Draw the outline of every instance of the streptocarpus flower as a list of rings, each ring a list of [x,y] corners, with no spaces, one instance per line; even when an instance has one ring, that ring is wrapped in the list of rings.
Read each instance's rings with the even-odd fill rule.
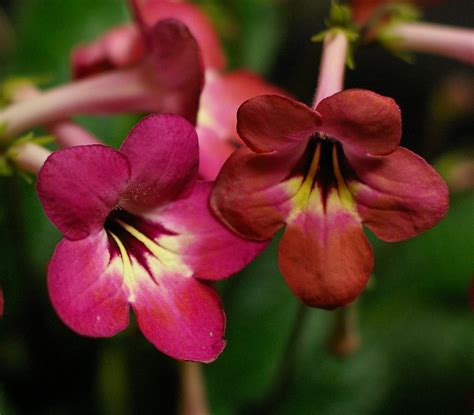
[[[200,108],[198,114],[197,126],[200,148],[200,174],[204,179],[214,180],[224,163],[233,152],[243,144],[237,133],[236,126],[236,116],[239,106],[248,99],[263,94],[276,94],[284,96],[288,95],[278,88],[268,83],[252,72],[245,70],[238,70],[227,73],[221,73],[207,70],[206,75],[206,80],[201,96]]]
[[[0,124],[6,124],[6,131],[2,132],[3,138],[12,137],[27,129],[40,125],[44,125],[66,119],[72,115],[81,114],[114,113],[133,112],[173,113],[186,117],[190,122],[195,123],[204,77],[199,46],[184,24],[172,19],[158,21],[153,27],[142,26],[140,36],[134,36],[130,53],[124,51],[114,41],[109,42],[120,59],[121,65],[93,75],[47,91],[37,97],[14,104],[0,112]],[[142,54],[137,54],[135,48],[139,43]],[[121,35],[113,35],[113,39],[122,39]]]
[[[226,163],[217,179],[211,200],[214,211],[228,226],[245,237],[256,240],[265,240],[272,237],[280,228],[286,227],[279,245],[279,267],[290,289],[307,305],[329,309],[345,305],[354,300],[365,287],[373,267],[372,251],[363,231],[363,223],[383,241],[398,241],[412,237],[433,226],[444,216],[448,207],[448,195],[446,185],[434,169],[420,157],[399,145],[401,133],[401,120],[399,108],[393,100],[370,91],[353,89],[340,92],[321,100],[314,110],[299,102],[279,96],[262,96],[251,99],[241,106],[238,113],[238,131],[246,146],[236,151]]]
[[[131,132],[118,151],[102,145],[79,146],[57,151],[48,158],[38,175],[37,191],[46,214],[65,236],[56,249],[48,268],[48,289],[53,306],[65,324],[79,334],[96,337],[114,336],[128,325],[130,305],[134,310],[138,325],[147,339],[161,351],[174,358],[206,362],[214,360],[224,348],[225,317],[216,293],[205,281],[219,280],[241,269],[261,251],[266,244],[247,241],[227,230],[212,214],[208,206],[211,182],[196,182],[198,163],[198,145],[196,133],[190,124],[180,117],[172,115],[152,115],[141,121]]]
[[[140,28],[151,28],[158,20],[173,18],[184,22],[197,41],[202,52],[205,69],[205,82],[201,97],[197,122],[197,129],[200,146],[200,175],[206,179],[214,179],[225,161],[236,148],[242,144],[236,132],[236,115],[238,107],[245,101],[254,96],[265,94],[287,94],[266,82],[258,76],[246,70],[239,70],[228,73],[223,72],[226,64],[226,60],[216,32],[209,19],[197,5],[167,0],[130,0],[137,24],[115,28],[90,44],[77,48],[72,55],[72,67],[76,77],[86,77],[101,71],[113,68],[120,68],[135,64],[146,51],[143,38],[140,34]]]

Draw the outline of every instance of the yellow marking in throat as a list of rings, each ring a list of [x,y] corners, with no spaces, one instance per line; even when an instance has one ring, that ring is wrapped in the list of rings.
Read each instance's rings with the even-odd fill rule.
[[[349,209],[354,208],[355,204],[354,203],[354,199],[343,177],[340,167],[337,152],[337,147],[333,145],[332,158],[333,165],[334,171],[336,178],[338,187],[338,191],[341,202],[344,207]]]
[[[112,232],[108,231],[116,243],[119,249],[120,254],[122,258],[123,268],[123,272],[125,283],[129,289],[135,282],[133,270],[131,262],[127,251],[125,247],[119,238]]]
[[[310,200],[310,196],[315,197],[320,197],[320,193],[318,188],[313,188],[314,179],[318,169],[321,155],[321,144],[318,143],[309,169],[307,174],[302,183],[299,189],[293,197],[293,207],[288,219],[291,222],[299,213],[301,211],[306,208]],[[316,205],[316,209],[320,206]]]
[[[308,172],[300,188],[295,196],[295,200],[297,204],[307,201],[312,190],[315,175],[316,175],[319,165],[321,153],[321,145],[318,143]]]
[[[189,274],[190,270],[181,262],[179,257],[177,254],[173,253],[162,247],[132,226],[120,220],[116,219],[117,222],[128,232],[134,237],[142,243],[159,261],[165,268],[185,274]]]

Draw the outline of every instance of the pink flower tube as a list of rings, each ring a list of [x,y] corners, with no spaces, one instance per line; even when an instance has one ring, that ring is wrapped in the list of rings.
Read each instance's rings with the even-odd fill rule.
[[[168,19],[159,21],[151,27],[145,26],[141,27],[142,33],[140,37],[145,54],[140,57],[136,56],[134,46],[132,55],[127,55],[122,61],[124,66],[103,72],[48,91],[32,99],[14,104],[0,112],[0,123],[7,127],[2,139],[9,138],[37,125],[43,125],[65,119],[74,114],[86,114],[128,112],[172,112],[183,116],[191,122],[195,122],[203,80],[202,64],[198,45],[186,26],[175,20]],[[136,46],[140,42],[131,43]]]
[[[251,97],[268,93],[286,95],[283,91],[271,85],[256,75],[246,70],[239,70],[228,73],[223,72],[226,63],[224,54],[217,34],[210,21],[197,5],[167,0],[135,0],[130,2],[139,25],[130,25],[114,29],[92,43],[78,48],[72,53],[72,65],[74,74],[80,79],[113,68],[121,68],[134,64],[145,50],[139,28],[149,28],[161,19],[173,18],[184,22],[197,41],[201,50],[205,67],[205,82],[201,97],[197,121],[197,126],[200,148],[200,175],[206,179],[214,179],[225,161],[241,143],[236,131],[236,115],[239,105]]]

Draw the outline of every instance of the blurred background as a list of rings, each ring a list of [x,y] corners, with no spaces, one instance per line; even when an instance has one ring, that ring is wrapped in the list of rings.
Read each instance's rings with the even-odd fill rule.
[[[353,308],[359,345],[347,356],[336,356],[328,345],[338,315],[312,308],[299,326],[297,339],[291,344],[290,354],[285,352],[299,304],[280,277],[276,262],[277,241],[242,273],[218,285],[227,314],[227,348],[217,361],[204,368],[211,413],[221,415],[262,413],[261,402],[270,402],[271,414],[359,415],[384,414],[471,414],[474,403],[474,327],[472,299],[469,306],[469,287],[474,277],[474,195],[473,190],[474,68],[436,56],[418,55],[413,63],[404,62],[377,46],[369,46],[356,54],[356,69],[348,72],[346,86],[365,88],[393,97],[401,107],[404,125],[403,145],[416,151],[436,166],[451,187],[451,207],[446,219],[435,228],[410,241],[386,244],[369,235],[375,251],[376,267],[370,285]],[[178,400],[178,375],[176,362],[156,351],[132,324],[126,331],[111,339],[94,340],[75,335],[60,322],[49,304],[45,281],[46,264],[60,236],[44,216],[32,185],[19,177],[0,178],[0,283],[5,295],[5,312],[0,324],[0,414],[173,414]],[[226,47],[231,68],[248,67],[308,104],[313,94],[322,45],[309,42],[312,35],[322,30],[330,1],[320,0],[203,0],[199,2],[210,13]],[[69,53],[77,43],[91,40],[114,25],[130,19],[124,0],[0,0],[0,79],[12,75],[39,76],[46,88],[69,80]],[[139,116],[77,117],[78,121],[111,145],[118,146]],[[424,11],[424,20],[461,26],[474,26],[474,4],[472,0],[444,1]],[[270,392],[283,380],[283,386],[275,398]],[[282,360],[290,364],[282,378]]]

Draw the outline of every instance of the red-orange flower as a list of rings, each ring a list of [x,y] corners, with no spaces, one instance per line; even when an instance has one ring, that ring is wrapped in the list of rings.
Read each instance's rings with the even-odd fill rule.
[[[355,299],[365,287],[373,267],[372,251],[363,231],[363,224],[384,241],[398,241],[412,237],[435,225],[446,213],[448,206],[447,187],[437,172],[420,157],[399,145],[401,133],[401,120],[399,108],[393,100],[370,91],[353,89],[340,92],[321,100],[314,109],[294,100],[274,95],[256,97],[243,104],[238,112],[238,131],[246,146],[236,151],[227,161],[217,179],[211,200],[214,211],[222,221],[242,236],[257,240],[269,240],[280,228],[286,227],[279,245],[279,267],[289,287],[307,305],[329,309],[346,305]]]

